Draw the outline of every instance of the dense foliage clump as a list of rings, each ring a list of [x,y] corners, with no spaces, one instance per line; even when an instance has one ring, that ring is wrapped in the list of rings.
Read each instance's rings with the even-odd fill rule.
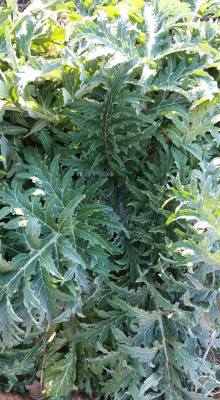
[[[76,0],[68,2],[44,0],[34,1],[20,13],[15,0],[9,0],[7,6],[0,8],[0,114],[1,176],[0,195],[1,243],[0,276],[0,384],[2,389],[24,391],[24,385],[37,377],[43,382],[47,396],[56,400],[65,398],[71,390],[77,388],[97,399],[132,400],[197,400],[214,397],[220,389],[219,355],[220,297],[220,131],[219,81],[220,59],[220,1],[140,0]]]

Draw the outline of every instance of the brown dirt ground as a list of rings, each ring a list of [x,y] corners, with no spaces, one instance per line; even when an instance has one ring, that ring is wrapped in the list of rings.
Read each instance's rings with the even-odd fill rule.
[[[31,2],[28,0],[18,0],[18,6],[20,10],[21,11],[26,8],[26,6]],[[5,6],[6,4],[6,0],[0,0],[0,6]]]

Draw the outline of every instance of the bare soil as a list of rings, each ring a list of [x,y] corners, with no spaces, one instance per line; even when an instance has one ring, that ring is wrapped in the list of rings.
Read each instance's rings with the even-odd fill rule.
[[[20,11],[21,11],[27,7],[27,5],[31,2],[28,0],[18,0],[18,6]],[[0,6],[6,6],[6,0],[0,0]]]

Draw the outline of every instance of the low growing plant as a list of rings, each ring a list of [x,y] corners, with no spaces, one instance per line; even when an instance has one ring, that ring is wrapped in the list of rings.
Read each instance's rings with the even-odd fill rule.
[[[0,383],[3,390],[24,392],[24,385],[37,377],[44,385],[45,395],[54,400],[66,398],[71,390],[78,389],[97,399],[132,400],[200,400],[213,397],[220,389],[219,373],[220,279],[220,135],[219,128],[220,10],[218,1],[142,0],[85,0],[63,1],[35,0],[21,12],[15,0],[8,0],[7,6],[0,8],[0,127],[1,163],[0,208],[1,232],[0,284]]]

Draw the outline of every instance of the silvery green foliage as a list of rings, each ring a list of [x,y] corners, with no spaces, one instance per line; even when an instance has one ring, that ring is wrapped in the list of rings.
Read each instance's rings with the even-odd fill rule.
[[[220,385],[217,361],[219,349],[219,270],[220,260],[219,199],[220,195],[219,128],[219,5],[217,1],[184,2],[177,0],[76,1],[72,2],[33,2],[21,13],[14,1],[0,11],[0,117],[1,171],[0,208],[1,240],[0,276],[0,364],[3,389],[24,390],[24,382],[31,382],[36,375],[44,382],[48,396],[56,400],[67,397],[70,390],[77,388],[98,399],[131,400],[195,400],[211,398]]]

